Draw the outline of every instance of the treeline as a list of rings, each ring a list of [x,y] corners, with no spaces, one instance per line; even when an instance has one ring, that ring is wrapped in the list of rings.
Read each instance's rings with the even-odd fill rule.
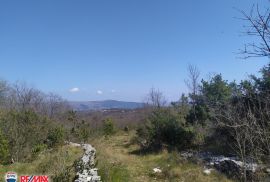
[[[19,162],[30,162],[38,157],[40,153],[58,149],[66,143],[70,141],[80,143],[86,143],[90,137],[101,136],[107,136],[112,134],[116,131],[115,122],[110,118],[91,118],[83,117],[83,114],[74,111],[64,99],[57,95],[52,93],[46,94],[39,90],[29,86],[24,83],[20,83],[10,84],[2,80],[0,82],[0,164],[4,165]]]
[[[67,103],[61,97],[54,94],[46,94],[36,89],[30,87],[23,83],[17,83],[12,85],[2,80],[0,83],[0,158],[0,164],[7,164],[17,162],[23,162],[33,160],[38,153],[47,149],[56,147],[63,144],[66,136],[66,131],[61,121],[65,120],[67,111],[70,109]]]
[[[148,151],[157,151],[165,148],[169,150],[182,150],[209,151],[215,154],[220,154],[230,156],[237,156],[245,163],[269,164],[270,154],[270,63],[262,68],[259,76],[250,75],[248,79],[244,80],[239,83],[233,82],[229,82],[223,79],[221,74],[214,75],[207,80],[202,80],[199,82],[198,69],[194,66],[189,67],[190,78],[186,83],[194,83],[189,85],[190,92],[187,96],[183,94],[180,101],[165,105],[165,101],[162,93],[155,89],[152,89],[149,95],[149,102],[148,107],[152,109],[146,120],[146,123],[137,129],[137,141],[143,150]]]
[[[270,154],[270,63],[261,69],[260,76],[250,75],[248,79],[243,80],[239,83],[225,81],[221,74],[212,75],[209,79],[200,80],[200,72],[196,66],[188,66],[189,75],[186,83],[189,89],[189,95],[182,95],[180,100],[165,107],[163,94],[157,90],[152,89],[149,95],[149,106],[152,110],[151,114],[147,117],[146,123],[137,129],[137,141],[143,150],[149,151],[157,151],[166,148],[172,150],[183,150],[210,151],[217,154],[236,156],[243,162],[244,166],[248,163],[256,163],[262,166],[269,166]],[[269,44],[270,32],[270,26],[269,21],[270,17],[270,13],[269,9],[261,10],[258,5],[253,7],[249,13],[239,11],[242,15],[239,19],[246,23],[244,33],[250,37],[256,37],[256,41],[245,44],[239,55],[245,59],[253,57],[266,57],[268,60],[270,56],[270,48]],[[247,181],[247,174],[245,169],[243,169],[244,173],[239,176],[243,181]]]

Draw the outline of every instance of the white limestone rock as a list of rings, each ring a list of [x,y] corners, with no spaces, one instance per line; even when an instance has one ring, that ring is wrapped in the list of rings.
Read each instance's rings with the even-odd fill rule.
[[[76,168],[77,172],[77,180],[76,178],[75,182],[101,182],[101,178],[102,177],[98,176],[98,170],[97,168],[93,168],[95,167],[95,163],[96,151],[90,144],[82,144],[84,145],[79,145],[84,149],[84,153]],[[74,146],[78,146],[73,143],[71,144]]]
[[[162,173],[162,170],[158,167],[159,168],[154,168],[153,171],[154,174]]]

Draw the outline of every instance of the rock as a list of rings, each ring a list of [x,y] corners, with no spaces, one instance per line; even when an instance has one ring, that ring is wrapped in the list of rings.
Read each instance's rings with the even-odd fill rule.
[[[99,176],[93,176],[92,179],[92,181],[99,182],[97,181],[101,181],[101,177]]]
[[[153,171],[154,174],[162,173],[162,170],[159,168],[154,168]]]
[[[195,155],[191,152],[184,152],[180,154],[182,155],[181,156],[186,159],[191,158]]]
[[[243,162],[231,159],[225,159],[223,160],[215,163],[215,167],[220,171],[228,175],[229,176],[233,177],[237,177],[241,176],[244,172],[245,169],[248,177],[255,173],[258,169],[259,168],[257,164],[253,163],[248,163],[244,164]]]
[[[212,170],[214,169],[204,169],[203,173],[206,175],[210,175]]]
[[[217,162],[215,162],[215,168],[221,172],[226,174],[232,177],[237,176],[240,174],[241,174],[241,170],[239,165],[232,160],[227,159],[229,160],[224,160]]]
[[[70,142],[65,142],[67,143],[71,146],[76,147],[81,147],[81,144]]]
[[[95,163],[96,151],[90,144],[85,144],[81,145],[79,144],[71,143],[72,146],[80,146],[84,149],[84,153],[82,157],[78,163],[76,167],[76,173],[77,171],[76,178],[75,182],[101,182],[101,179],[99,175],[98,177],[98,170],[97,168],[93,168],[95,167]]]
[[[265,170],[269,175],[270,173],[270,168],[266,168]]]
[[[209,168],[213,168],[213,167],[219,171],[231,177],[241,178],[241,177],[246,169],[247,178],[251,178],[256,173],[260,170],[265,168],[262,166],[252,162],[253,161],[249,160],[245,163],[239,160],[236,156],[232,156],[228,157],[221,155],[214,155],[210,152],[202,152],[194,154],[187,152],[181,154],[181,156],[185,157],[186,158],[192,158],[198,160],[196,161],[204,162],[208,167]],[[208,171],[209,172],[206,168],[203,173],[207,175]],[[269,169],[269,175],[270,173],[270,167]],[[190,156],[194,155],[193,156],[193,157]]]

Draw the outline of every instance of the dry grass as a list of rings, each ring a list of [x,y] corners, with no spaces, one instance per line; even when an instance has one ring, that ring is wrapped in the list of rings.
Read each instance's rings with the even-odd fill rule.
[[[169,153],[165,151],[157,154],[141,154],[141,155],[135,152],[139,149],[137,145],[131,142],[136,132],[133,131],[129,133],[120,132],[108,138],[103,137],[94,139],[89,142],[94,145],[97,150],[98,167],[103,181],[108,182],[133,182],[131,181],[137,182],[160,181],[191,182],[230,182],[231,180],[227,179],[224,175],[214,172],[211,175],[207,176],[203,174],[203,166],[198,165],[182,160],[177,152]],[[152,168],[160,167],[162,169],[162,173],[158,175],[152,173]]]
[[[74,161],[82,156],[83,152],[84,151],[80,148],[68,146],[63,146],[63,147],[51,151],[47,151],[39,155],[39,157],[35,160],[29,163],[15,163],[11,165],[1,166],[0,164],[0,181],[5,181],[4,176],[6,172],[11,171],[15,172],[19,175],[17,176],[24,175],[47,175],[51,176],[56,175],[63,171],[66,167],[71,166],[72,166]],[[75,176],[74,170],[73,172],[72,170],[70,175]]]

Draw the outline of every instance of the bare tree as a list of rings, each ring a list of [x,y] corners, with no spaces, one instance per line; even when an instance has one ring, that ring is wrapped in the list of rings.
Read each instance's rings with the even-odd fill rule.
[[[196,96],[198,95],[199,91],[199,84],[200,72],[198,68],[194,65],[189,64],[187,69],[188,71],[188,78],[185,82],[189,90],[193,113],[194,115],[196,121],[197,119],[195,110],[196,102]]]
[[[197,95],[199,91],[199,84],[200,72],[198,68],[197,67],[197,66],[189,64],[187,68],[188,72],[188,78],[185,82],[189,90],[192,95]]]
[[[249,95],[249,94],[237,99],[233,104],[228,104],[225,106],[211,108],[218,123],[218,127],[224,128],[229,134],[231,140],[233,141],[228,143],[234,151],[240,158],[243,163],[243,175],[242,177],[243,181],[248,181],[247,175],[247,170],[250,170],[250,166],[248,167],[247,163],[253,164],[259,161],[269,163],[270,149],[270,119],[270,97],[261,97],[258,95]],[[248,178],[252,177],[250,173]]]
[[[47,107],[47,114],[51,119],[54,118],[59,118],[60,115],[70,110],[70,108],[67,102],[60,96],[53,93],[50,93],[46,95],[46,104],[45,104]]]
[[[34,88],[29,86],[25,83],[18,82],[15,84],[10,86],[6,94],[5,106],[2,106],[7,109],[11,109],[19,111],[30,110],[34,111],[39,114],[49,117],[51,119],[58,119],[63,115],[60,115],[66,112],[70,109],[66,101],[63,99],[58,95],[52,93],[46,94],[37,89]]]
[[[9,88],[9,87],[6,81],[2,80],[0,80],[0,106],[1,108],[4,107],[4,104],[6,100],[7,95]]]
[[[246,21],[248,25],[244,26],[246,35],[251,36],[255,38],[254,42],[249,43],[245,44],[243,49],[240,50],[240,54],[244,55],[243,58],[258,57],[270,57],[270,28],[269,24],[270,18],[270,12],[269,8],[265,9],[263,12],[260,10],[258,5],[254,5],[249,13],[247,13],[244,11],[239,10],[243,16],[243,17],[239,19]]]
[[[35,111],[40,112],[42,109],[45,97],[45,94],[38,90],[33,88],[34,87],[29,87],[26,83],[22,82],[18,82],[11,86],[9,91],[8,96],[7,103],[8,101],[8,107],[13,109],[20,110],[31,109]]]
[[[151,88],[148,95],[147,96],[147,103],[146,101],[147,106],[158,108],[160,108],[166,105],[166,100],[164,96],[161,91],[157,90],[159,89]]]

